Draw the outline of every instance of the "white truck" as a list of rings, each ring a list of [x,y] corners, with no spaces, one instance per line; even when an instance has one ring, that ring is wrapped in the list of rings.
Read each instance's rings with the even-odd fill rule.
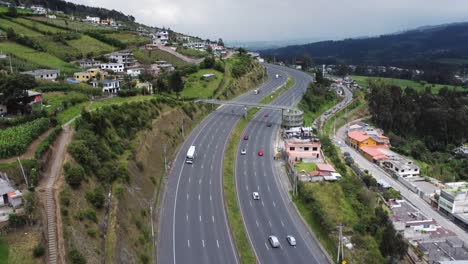
[[[189,147],[186,158],[186,163],[191,164],[192,164],[196,154],[196,152],[195,145],[194,147],[193,145]]]
[[[276,74],[276,79],[277,79],[281,76],[279,74]]]
[[[260,91],[257,89],[255,89],[254,92],[255,95],[259,94]]]

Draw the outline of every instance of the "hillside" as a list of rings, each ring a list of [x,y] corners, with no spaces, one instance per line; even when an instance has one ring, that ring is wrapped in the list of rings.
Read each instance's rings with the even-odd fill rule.
[[[424,27],[395,34],[383,35],[377,37],[354,39],[347,39],[339,41],[325,41],[301,45],[289,46],[277,49],[262,50],[262,54],[271,57],[288,62],[292,62],[296,58],[298,59],[305,55],[309,55],[318,63],[334,64],[338,63],[353,64],[388,65],[405,65],[409,66],[418,65],[424,65],[430,62],[434,62],[444,64],[464,64],[468,63],[468,33],[468,22],[429,27]]]

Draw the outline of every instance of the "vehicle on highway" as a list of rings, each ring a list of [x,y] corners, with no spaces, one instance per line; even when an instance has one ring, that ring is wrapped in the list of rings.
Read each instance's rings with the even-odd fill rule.
[[[259,90],[257,89],[255,89],[254,92],[255,95],[259,94]]]
[[[246,153],[246,149],[242,149],[240,153],[242,154],[240,155],[245,155]]]
[[[196,150],[195,146],[190,146],[188,151],[187,154],[186,159],[186,163],[191,164],[192,164],[196,154]]]
[[[288,242],[291,246],[296,246],[296,240],[293,236],[289,235],[286,237],[286,238]]]
[[[267,127],[271,127],[272,125],[272,123],[268,123],[267,126]]]
[[[276,77],[277,80],[280,76],[279,74],[276,74],[275,78]]]
[[[252,195],[254,200],[259,200],[260,199],[259,194],[258,192],[253,192],[253,194]]]
[[[246,140],[250,139],[249,138],[248,135],[245,135],[243,139]]]
[[[263,156],[264,154],[263,150],[259,150],[258,152],[258,156]]]
[[[277,248],[280,247],[280,243],[277,237],[275,236],[269,236],[268,240],[269,240],[270,243],[273,248]]]
[[[267,112],[265,115],[264,113],[264,117],[268,117],[269,115]]]

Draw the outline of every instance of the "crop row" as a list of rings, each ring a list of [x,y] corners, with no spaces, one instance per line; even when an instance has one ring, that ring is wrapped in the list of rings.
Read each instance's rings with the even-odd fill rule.
[[[10,157],[24,153],[29,145],[39,136],[49,128],[49,118],[40,118],[33,121],[20,125],[1,130],[0,131],[0,158],[6,158]]]

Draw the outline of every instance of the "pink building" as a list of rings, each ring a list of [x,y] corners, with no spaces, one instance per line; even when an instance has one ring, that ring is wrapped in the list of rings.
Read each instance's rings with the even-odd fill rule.
[[[291,140],[286,140],[285,145],[286,152],[290,161],[297,161],[302,159],[305,160],[312,160],[320,158],[321,144],[318,139],[308,139],[304,140],[298,139],[289,139]]]

